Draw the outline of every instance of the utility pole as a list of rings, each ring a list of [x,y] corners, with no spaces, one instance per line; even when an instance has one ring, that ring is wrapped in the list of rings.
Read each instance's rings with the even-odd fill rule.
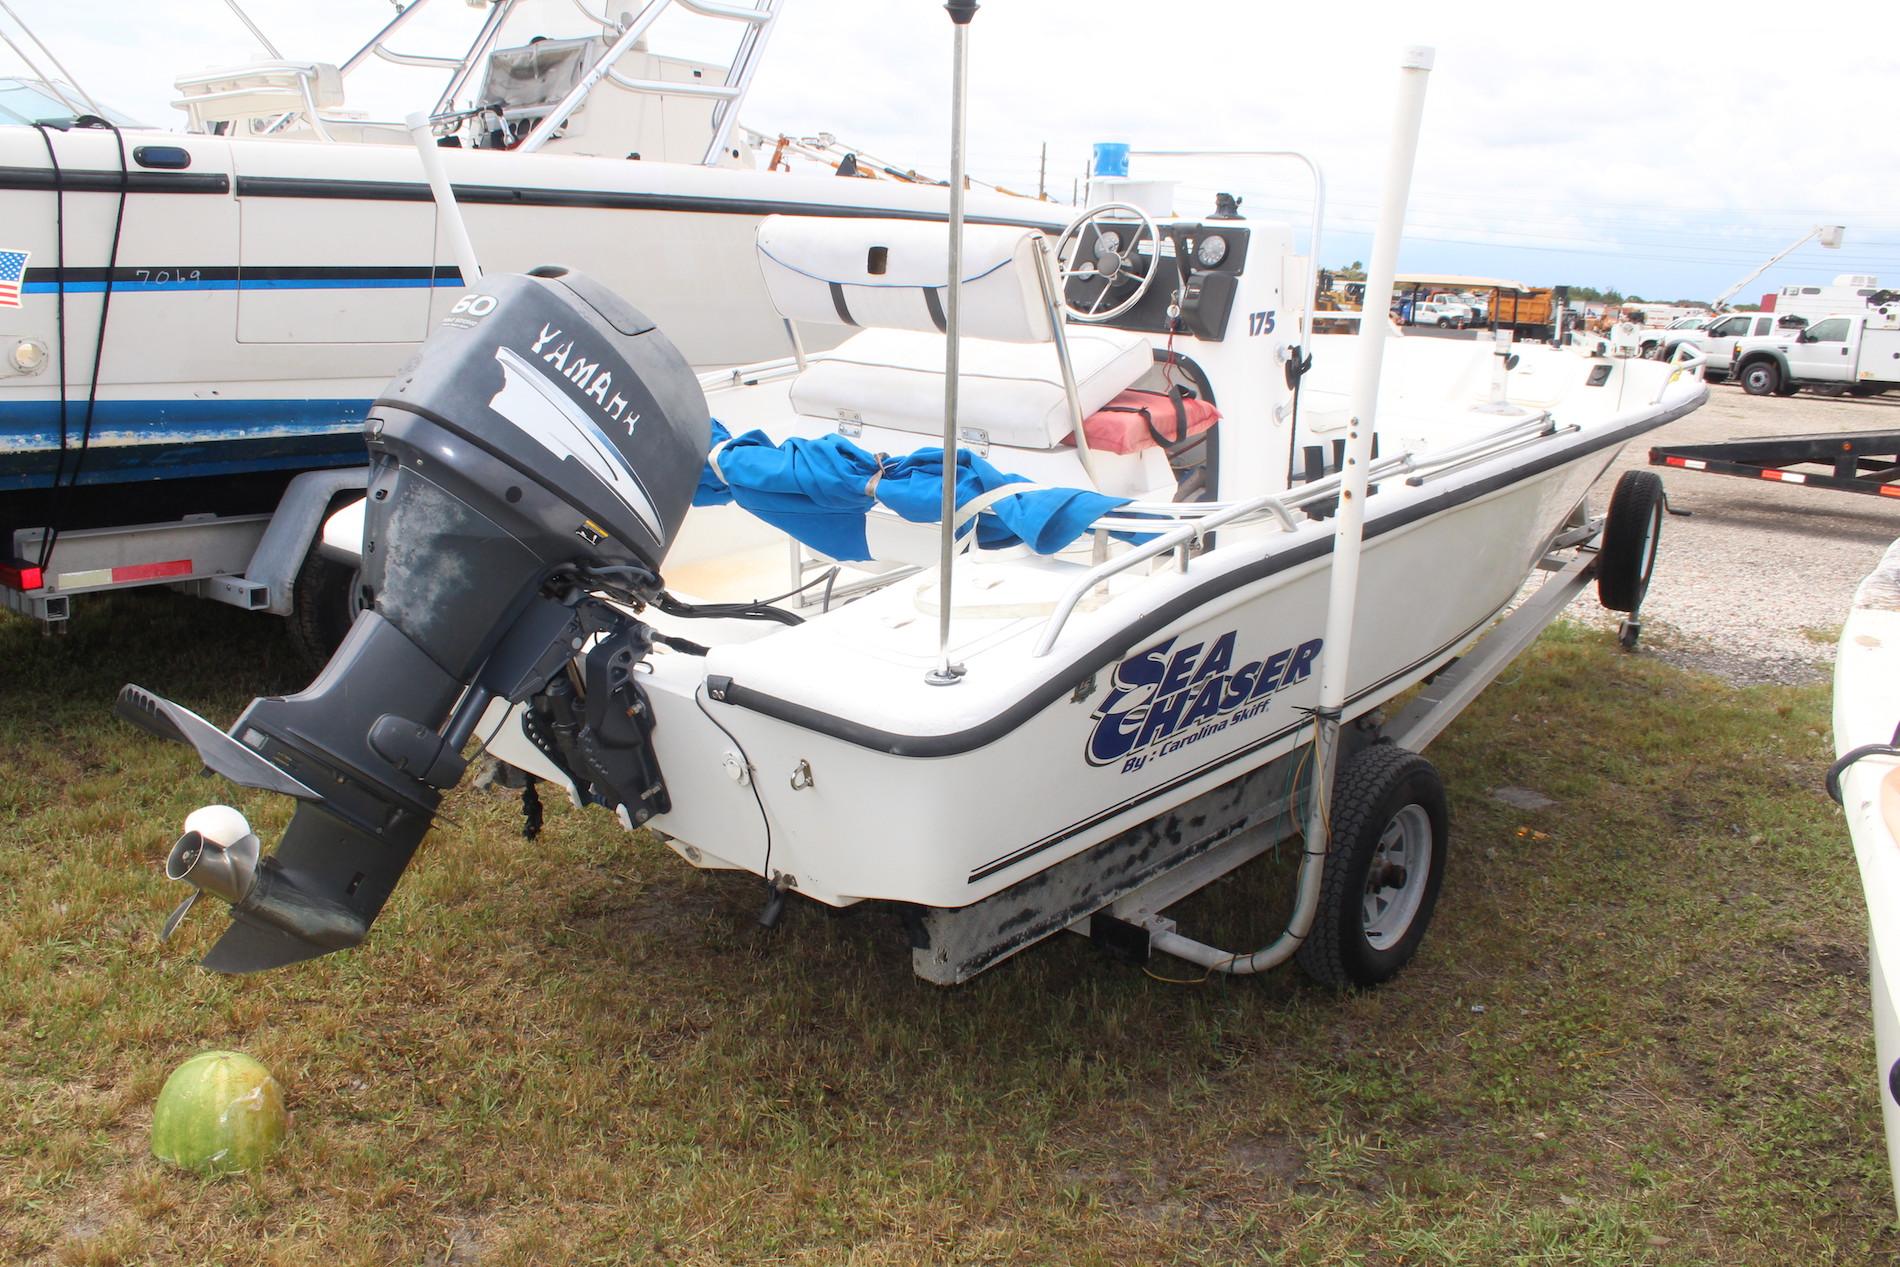
[[[1046,189],[1047,143],[1045,140],[1041,147],[1041,156],[1039,166],[1038,199],[1044,201],[1048,200]]]

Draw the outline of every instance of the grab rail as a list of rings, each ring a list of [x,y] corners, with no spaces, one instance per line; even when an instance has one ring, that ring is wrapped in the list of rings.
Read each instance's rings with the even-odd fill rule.
[[[1192,519],[1092,568],[1076,581],[1057,603],[1032,654],[1036,659],[1048,655],[1076,607],[1088,593],[1111,577],[1161,555],[1199,542],[1212,530],[1266,513],[1280,520],[1283,531],[1296,532],[1300,527],[1291,512],[1339,495],[1343,477],[1337,474],[1305,486],[1297,494],[1266,494],[1228,504],[1205,515],[1189,510],[1187,505],[1173,508],[1168,519]],[[1478,459],[1496,455],[1533,440],[1578,430],[1575,426],[1557,429],[1548,414],[1540,414],[1494,433],[1423,457],[1410,451],[1371,463],[1367,469],[1367,480],[1374,483],[1401,474],[1409,474],[1408,485],[1416,486]],[[1121,513],[1098,518],[1094,527],[1108,531],[1153,532],[1158,521]],[[1130,507],[1156,504],[1133,503]]]
[[[1687,343],[1678,345],[1674,355],[1668,363],[1674,368],[1649,403],[1653,405],[1659,403],[1675,380],[1676,374],[1682,371],[1693,371],[1701,368],[1708,362],[1708,356],[1705,350]]]

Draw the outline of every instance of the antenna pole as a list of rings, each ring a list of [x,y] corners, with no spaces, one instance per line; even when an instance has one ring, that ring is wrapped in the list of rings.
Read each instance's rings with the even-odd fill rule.
[[[951,685],[961,680],[965,667],[951,663],[949,646],[952,606],[953,563],[956,551],[956,487],[958,472],[958,434],[957,417],[960,367],[960,299],[965,188],[965,137],[967,102],[968,27],[979,6],[975,0],[949,0],[944,6],[954,25],[951,162],[949,201],[948,283],[945,310],[946,348],[945,404],[943,443],[943,482],[940,531],[940,647],[938,664],[925,675],[932,685]]]
[[[465,287],[474,287],[483,276],[450,182],[447,176],[433,136],[429,115],[414,111],[407,116],[406,124],[418,151],[426,179],[431,189],[442,224]]]

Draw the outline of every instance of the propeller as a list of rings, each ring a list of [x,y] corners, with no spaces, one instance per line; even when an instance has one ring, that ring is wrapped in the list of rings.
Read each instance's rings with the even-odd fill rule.
[[[193,890],[169,915],[161,931],[161,941],[169,940],[199,897],[207,892],[236,906],[248,895],[255,881],[261,845],[242,814],[227,805],[209,805],[195,811],[185,819],[184,831],[169,853],[165,868],[168,879],[187,881]]]

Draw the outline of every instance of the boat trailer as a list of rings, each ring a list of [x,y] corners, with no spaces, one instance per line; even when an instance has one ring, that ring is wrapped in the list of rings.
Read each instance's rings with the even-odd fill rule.
[[[1900,499],[1900,429],[1758,437],[1712,444],[1652,447],[1649,451],[1649,465],[1774,481],[1789,484]],[[1817,466],[1823,470],[1797,469]]]

